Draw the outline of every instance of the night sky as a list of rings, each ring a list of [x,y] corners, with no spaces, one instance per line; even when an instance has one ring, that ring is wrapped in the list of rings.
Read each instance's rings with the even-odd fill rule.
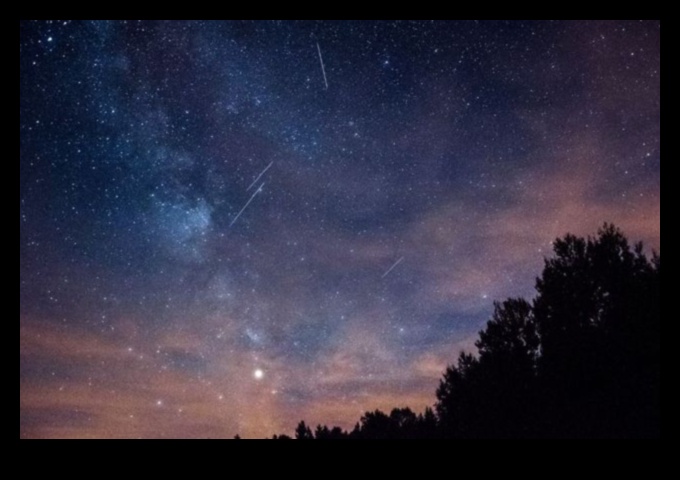
[[[287,22],[103,22],[41,21],[20,24],[20,437],[260,437],[292,432],[299,420],[351,428],[365,410],[409,406],[417,412],[435,402],[434,392],[446,365],[453,362],[461,349],[470,350],[493,309],[493,301],[520,295],[530,298],[553,239],[566,233],[593,234],[604,221],[616,223],[630,239],[660,249],[660,22]]]

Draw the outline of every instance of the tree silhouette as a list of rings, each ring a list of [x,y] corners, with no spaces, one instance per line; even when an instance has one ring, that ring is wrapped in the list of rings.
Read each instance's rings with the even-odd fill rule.
[[[457,365],[448,368],[437,392],[439,421],[448,435],[467,437],[574,436],[578,437],[623,436],[658,436],[659,362],[659,257],[655,255],[651,262],[645,257],[640,243],[632,251],[622,233],[612,225],[605,224],[596,237],[585,239],[570,235],[554,242],[555,257],[546,260],[542,276],[536,280],[537,295],[532,306],[523,299],[510,299],[495,305],[494,315],[476,343],[480,357],[461,354]]]
[[[659,258],[655,255],[651,262],[643,255],[641,243],[632,250],[621,232],[612,225],[605,224],[596,237],[584,239],[569,235],[554,242],[555,257],[546,260],[543,275],[536,282],[537,296],[534,302],[534,313],[541,342],[541,354],[538,364],[542,383],[541,396],[547,417],[545,427],[556,434],[574,436],[654,436],[658,434],[658,422],[652,418],[658,410],[660,338],[659,283]]]
[[[536,364],[539,342],[531,306],[525,299],[518,298],[494,303],[494,313],[485,330],[479,332],[480,339],[475,343],[479,353],[477,358],[469,354],[461,354],[457,366],[447,371],[437,393],[438,402],[437,406],[442,424],[451,436],[498,437],[524,435],[529,434],[527,427],[530,423],[531,409],[527,399],[531,397],[536,387]]]
[[[457,364],[447,367],[436,393],[437,401],[435,406],[441,427],[445,436],[456,437],[466,437],[474,430],[472,423],[477,415],[477,409],[476,400],[478,396],[476,389],[476,373],[479,363],[476,357],[469,353],[461,352],[458,357]]]
[[[348,438],[348,434],[341,429],[341,428],[336,426],[331,429],[324,425],[325,426],[318,425],[315,431],[314,438],[318,440],[333,440],[344,439]]]
[[[300,422],[296,428],[295,433],[295,438],[299,440],[306,440],[314,438],[312,434],[311,429],[306,425],[304,421],[300,421]]]
[[[649,260],[644,254],[642,244],[636,244],[632,250],[621,231],[606,223],[595,237],[581,238],[569,234],[553,243],[554,256],[546,260],[542,274],[536,281],[537,295],[531,303],[519,297],[494,303],[494,312],[475,344],[479,355],[460,352],[456,364],[448,366],[436,391],[435,411],[429,408],[419,416],[408,408],[394,408],[389,415],[377,410],[365,413],[349,434],[336,427],[318,426],[314,434],[302,421],[296,429],[296,439],[352,438],[356,439],[520,437],[659,437],[660,432],[660,258],[655,252]]]

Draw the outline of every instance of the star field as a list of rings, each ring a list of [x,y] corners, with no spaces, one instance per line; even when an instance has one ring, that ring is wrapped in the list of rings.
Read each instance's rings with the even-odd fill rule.
[[[434,403],[434,390],[446,366],[462,349],[473,351],[475,337],[492,313],[492,301],[520,295],[532,298],[533,284],[554,239],[566,233],[591,234],[605,221],[615,223],[632,239],[660,248],[660,23],[655,21],[541,22],[431,22],[39,21],[20,24],[20,437],[261,437],[292,430],[299,420],[350,427],[367,410],[407,406],[419,410]]]

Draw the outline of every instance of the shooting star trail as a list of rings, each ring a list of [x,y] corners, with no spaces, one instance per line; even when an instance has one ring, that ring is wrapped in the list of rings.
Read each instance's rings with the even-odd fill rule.
[[[261,192],[264,185],[264,181],[260,186],[253,194],[236,216],[231,222],[229,226],[230,227],[234,224],[243,212],[252,201],[255,197],[257,194]]]
[[[397,260],[382,276],[381,278],[383,278],[391,272],[404,258],[403,256]]]
[[[264,174],[273,164],[273,160],[255,179],[246,190],[247,191],[251,189]]]
[[[316,44],[320,61],[321,66],[326,89],[328,89],[328,84],[324,65],[320,48],[318,41]]]

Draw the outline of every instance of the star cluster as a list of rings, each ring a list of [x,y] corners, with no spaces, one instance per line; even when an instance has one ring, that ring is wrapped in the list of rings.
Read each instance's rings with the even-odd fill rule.
[[[533,282],[555,238],[566,233],[591,234],[605,221],[616,223],[629,237],[660,248],[660,22],[433,22],[42,21],[20,23],[20,437],[259,437],[292,430],[299,419],[350,427],[366,409],[432,405],[439,377],[461,349],[470,351],[497,298],[532,295]]]

